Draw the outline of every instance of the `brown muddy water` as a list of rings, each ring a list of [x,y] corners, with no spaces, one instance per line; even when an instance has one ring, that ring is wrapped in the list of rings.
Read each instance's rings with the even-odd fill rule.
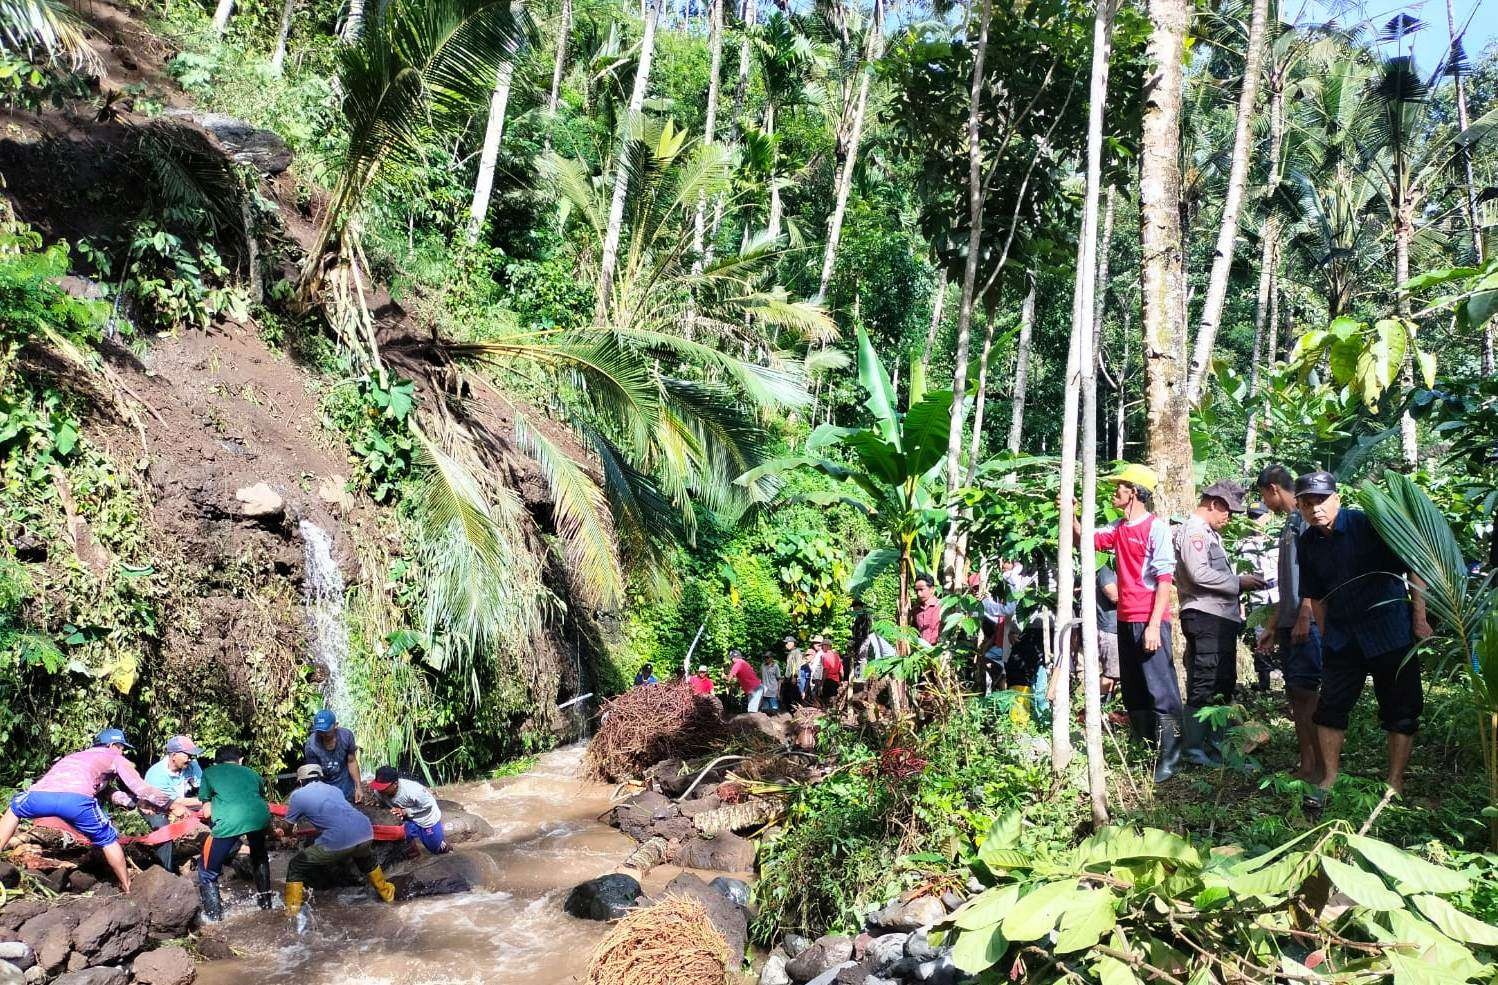
[[[253,982],[319,985],[453,985],[512,983],[556,985],[583,981],[593,947],[607,931],[607,924],[574,919],[563,912],[563,900],[574,885],[617,869],[635,843],[598,819],[610,806],[611,788],[578,777],[583,746],[574,746],[543,755],[531,771],[517,777],[445,788],[441,794],[482,817],[495,829],[493,838],[460,844],[459,851],[486,853],[498,866],[498,884],[484,891],[379,905],[361,890],[319,894],[312,904],[312,926],[299,937],[280,908],[260,913],[250,902],[237,898],[223,925],[224,936],[243,956],[200,966],[199,982],[205,985],[236,985]],[[653,873],[647,891],[671,873]]]

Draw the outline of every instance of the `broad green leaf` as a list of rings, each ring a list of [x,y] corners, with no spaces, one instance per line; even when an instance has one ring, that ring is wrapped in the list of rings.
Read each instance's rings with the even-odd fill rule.
[[[856,596],[869,587],[880,574],[895,567],[900,561],[900,551],[889,546],[870,551],[857,565],[851,577],[849,591]]]
[[[877,478],[880,482],[890,486],[898,486],[905,481],[908,474],[903,456],[897,444],[882,440],[873,430],[861,429],[845,437],[842,442],[856,454],[864,471]]]
[[[1346,838],[1348,845],[1358,852],[1385,875],[1394,880],[1399,890],[1406,894],[1419,892],[1440,894],[1460,892],[1468,888],[1470,880],[1462,873],[1430,863],[1384,842],[1364,836],[1348,834]]]
[[[1424,385],[1428,388],[1434,387],[1436,382],[1437,358],[1435,354],[1417,348],[1414,353],[1415,363]]]
[[[1464,985],[1470,979],[1443,966],[1426,961],[1419,957],[1391,950],[1389,954],[1390,966],[1394,972],[1393,985]]]
[[[1099,981],[1100,985],[1142,985],[1141,981],[1129,965],[1113,957],[1104,955],[1093,965],[1093,970]]]
[[[1014,883],[987,890],[965,903],[953,913],[950,919],[959,929],[968,930],[997,925],[1002,920],[1018,898],[1021,888],[1019,884]]]
[[[1096,888],[1078,892],[1070,898],[1061,917],[1058,934],[1054,947],[1055,953],[1062,954],[1091,948],[1105,935],[1111,932],[1117,923],[1115,907],[1116,897],[1109,888]]]
[[[905,451],[907,474],[921,474],[945,458],[950,430],[950,416],[953,394],[948,389],[929,392],[921,402],[911,407],[905,416],[900,445]]]
[[[1022,814],[1018,811],[1010,811],[996,820],[989,829],[983,843],[983,849],[1003,849],[1014,848],[1018,843],[1022,827]],[[980,848],[980,859],[983,852]]]
[[[1446,935],[1460,941],[1483,946],[1498,946],[1498,928],[1461,912],[1445,899],[1427,894],[1412,896],[1413,901],[1422,913]]]
[[[1003,957],[1010,944],[996,924],[985,928],[965,931],[959,935],[953,949],[952,959],[957,968],[970,975],[977,975],[992,966]]]
[[[1330,347],[1328,364],[1334,381],[1343,386],[1356,382],[1359,378],[1360,361],[1364,355],[1365,347],[1363,338],[1358,335],[1343,337],[1335,337]]]
[[[1330,857],[1322,857],[1321,863],[1326,875],[1339,890],[1358,903],[1375,910],[1393,910],[1404,906],[1404,900],[1400,895],[1388,889],[1382,879],[1375,874]]]
[[[900,446],[896,395],[889,376],[865,330],[860,325],[857,330],[858,370],[859,381],[867,393],[865,406],[874,418],[874,426],[884,440],[899,450]]]
[[[1316,862],[1308,853],[1296,852],[1282,858],[1273,864],[1253,872],[1233,875],[1226,883],[1231,892],[1240,896],[1271,896],[1286,895],[1296,890]]]
[[[1447,283],[1453,280],[1464,280],[1479,273],[1479,268],[1469,267],[1453,267],[1449,268],[1440,268],[1424,272],[1413,277],[1404,283],[1402,290],[1413,293],[1429,287]]]
[[[1455,980],[1462,981],[1489,973],[1490,969],[1476,959],[1468,948],[1444,935],[1431,924],[1406,909],[1389,911],[1386,916],[1389,925],[1386,929],[1378,921],[1366,920],[1362,924],[1381,942],[1415,946],[1414,952],[1407,949],[1403,952],[1424,967],[1441,969],[1457,976]],[[1432,979],[1444,983],[1450,979]]]
[[[1078,891],[1074,878],[1046,884],[1019,899],[1006,915],[1000,927],[1005,937],[1013,941],[1035,941],[1050,932],[1069,900]]]
[[[1162,830],[1150,828],[1142,831],[1126,827],[1107,827],[1090,836],[1078,847],[1075,857],[1080,867],[1090,867],[1097,864],[1137,858],[1152,858],[1169,860],[1180,864],[1194,867],[1200,865],[1200,857],[1196,849],[1179,836]]]

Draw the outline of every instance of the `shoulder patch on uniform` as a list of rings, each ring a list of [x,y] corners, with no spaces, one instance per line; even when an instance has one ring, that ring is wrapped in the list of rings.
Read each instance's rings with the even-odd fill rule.
[[[1192,537],[1191,544],[1194,551],[1203,551],[1205,547],[1205,542],[1203,538],[1199,537]]]

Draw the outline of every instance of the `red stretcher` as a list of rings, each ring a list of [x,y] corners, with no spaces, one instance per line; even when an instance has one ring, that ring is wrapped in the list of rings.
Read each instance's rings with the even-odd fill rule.
[[[166,825],[146,835],[140,836],[120,835],[118,839],[121,844],[140,844],[152,847],[209,829],[195,812],[183,819]],[[35,820],[33,824],[61,832],[84,844],[89,844],[89,839],[62,819],[54,817],[43,817]],[[387,825],[373,824],[374,841],[404,841],[406,837],[404,825]],[[284,804],[272,804],[268,806],[273,816],[284,818],[287,809]],[[317,829],[306,827],[295,829],[294,834],[299,837],[316,837]]]

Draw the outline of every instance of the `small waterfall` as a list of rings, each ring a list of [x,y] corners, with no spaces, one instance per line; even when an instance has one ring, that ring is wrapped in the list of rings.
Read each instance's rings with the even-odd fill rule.
[[[353,710],[347,677],[349,643],[345,619],[345,587],[341,572],[332,556],[332,540],[329,534],[313,522],[304,519],[299,522],[299,532],[305,544],[305,579],[303,589],[315,660],[325,671],[324,701],[343,725],[353,728]]]

